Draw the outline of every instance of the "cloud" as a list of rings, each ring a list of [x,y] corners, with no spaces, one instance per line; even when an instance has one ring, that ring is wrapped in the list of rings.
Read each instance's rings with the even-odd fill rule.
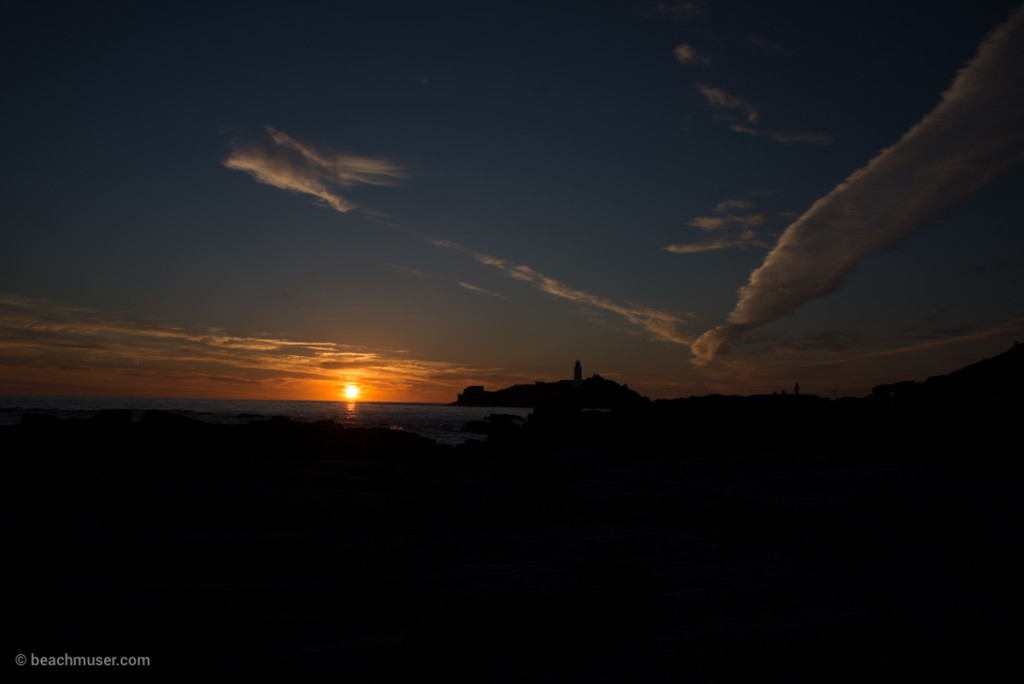
[[[714,238],[697,243],[690,243],[683,245],[670,245],[664,249],[675,254],[694,254],[698,252],[709,252],[715,250],[723,250],[732,247],[745,247],[749,245],[765,246],[759,242],[754,230],[743,230],[731,236],[727,236],[720,238]]]
[[[292,192],[312,195],[334,210],[344,213],[354,209],[357,205],[341,195],[338,189],[361,185],[392,186],[408,175],[407,170],[386,160],[332,152],[318,151],[267,125],[266,135],[254,140],[236,141],[231,152],[222,164],[228,168],[249,173],[259,182]]]
[[[755,207],[755,202],[745,199],[734,199],[723,201],[716,205],[715,211],[721,213],[735,209],[743,209]]]
[[[704,15],[703,2],[692,0],[659,0],[656,9],[656,13],[660,16],[674,20],[683,20],[696,18]]]
[[[753,231],[752,227],[767,223],[795,217],[791,212],[784,212],[776,214],[762,213],[736,214],[731,213],[718,216],[700,216],[690,220],[689,225],[697,227],[704,231],[718,232],[731,229],[731,234],[717,236],[693,243],[667,245],[664,250],[678,254],[686,254],[738,247],[744,249],[749,246],[771,249],[773,241],[766,240]],[[720,202],[716,207],[716,211],[723,212],[733,209],[754,208],[755,202],[744,199],[736,199]]]
[[[785,143],[802,143],[820,145],[829,145],[834,143],[834,139],[827,134],[810,132],[811,133],[792,133],[773,130],[759,129],[747,126],[737,124],[730,127],[734,132],[743,133],[758,136],[765,136],[775,141]]]
[[[696,217],[689,222],[690,225],[700,228],[705,231],[716,230],[733,225],[747,227],[761,225],[767,223],[795,217],[791,211],[773,214],[767,213],[745,214],[740,215],[734,214],[729,214],[722,216],[710,216]]]
[[[365,354],[339,344],[315,342],[299,342],[282,339],[233,335],[221,330],[192,331],[174,326],[133,322],[107,317],[87,309],[54,306],[42,301],[3,294],[0,298],[0,359],[46,360],[55,351],[66,362],[80,351],[105,362],[128,361],[135,363],[151,361],[163,365],[181,362],[207,363],[238,369],[271,370],[288,374],[308,374],[311,368],[302,359],[347,357]]]
[[[469,384],[475,384],[483,371],[462,367],[452,363],[419,359],[405,351],[375,349],[332,342],[292,340],[278,337],[237,335],[223,330],[192,330],[175,326],[123,320],[83,308],[66,307],[13,295],[0,295],[0,393],[27,393],[26,389],[51,388],[59,392],[71,387],[91,391],[161,392],[164,396],[233,395],[306,398],[329,396],[341,379],[353,379],[379,391],[402,391],[404,397],[434,391],[438,400]]]
[[[787,143],[800,143],[820,145],[831,145],[835,140],[827,134],[811,132],[807,133],[795,133],[759,128],[749,125],[758,123],[760,119],[760,114],[754,106],[744,98],[732,94],[722,89],[706,85],[695,86],[711,107],[735,110],[742,112],[746,119],[746,124],[736,123],[730,126],[731,131],[758,136],[764,136],[778,142]]]
[[[500,294],[472,284],[461,281],[459,281],[457,285],[471,292],[491,296],[503,300],[508,299]]]
[[[741,110],[745,115],[748,122],[756,122],[759,118],[759,114],[751,103],[741,97],[733,95],[722,89],[706,85],[697,85],[697,89],[704,97],[710,106],[721,108]]]
[[[568,300],[591,309],[616,314],[649,333],[656,339],[677,344],[690,345],[694,338],[681,330],[687,321],[677,315],[631,304],[622,304],[571,287],[566,284],[537,272],[528,266],[515,264],[499,258],[475,252],[448,240],[428,239],[430,243],[436,246],[467,254],[477,262],[499,270],[505,276],[527,283],[538,290],[555,297]]]
[[[766,352],[774,356],[799,355],[808,352],[817,352],[834,353],[843,352],[863,343],[864,337],[860,329],[833,329],[806,334],[799,334],[792,332],[777,334],[750,335],[745,341],[745,349],[753,349],[755,353]]]
[[[761,37],[751,37],[748,42],[751,45],[767,51],[786,54],[790,51],[782,45],[778,43],[760,38]]]
[[[682,65],[701,64],[710,65],[710,59],[704,55],[700,54],[694,47],[688,44],[680,44],[674,48],[673,53],[678,62]]]
[[[1004,321],[984,327],[966,326],[957,330],[952,329],[936,331],[925,341],[893,348],[810,364],[808,367],[826,367],[866,361],[875,361],[880,359],[911,354],[917,354],[931,349],[988,340],[995,338],[1005,338],[1021,331],[1024,327],[1024,316],[1016,316]]]
[[[739,293],[739,299],[727,324],[705,332],[692,346],[698,364],[712,360],[721,347],[747,331],[780,318],[806,302],[836,291],[862,260],[890,248],[902,238],[947,216],[996,178],[1024,161],[1024,88],[1024,4],[984,40],[975,57],[957,75],[937,106],[894,143],[822,198],[784,232],[779,241]]]
[[[764,241],[751,230],[744,230],[731,235],[714,238],[694,243],[668,245],[663,249],[673,253],[682,254],[695,253],[736,247],[745,248],[752,245],[757,247],[770,248],[771,244]]]
[[[410,269],[402,266],[392,265],[392,269],[414,276],[447,283],[453,283],[466,290],[475,294],[485,295],[504,300],[508,298],[501,294],[467,282],[461,281],[414,269]],[[458,248],[452,243],[448,243],[445,241],[440,241],[428,240],[436,246],[440,246],[450,248]]]

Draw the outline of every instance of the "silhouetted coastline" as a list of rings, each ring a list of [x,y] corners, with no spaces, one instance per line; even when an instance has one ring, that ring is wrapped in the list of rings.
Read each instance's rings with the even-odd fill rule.
[[[511,407],[526,407],[530,408],[552,406],[587,408],[608,408],[649,401],[646,397],[629,388],[595,374],[591,378],[581,379],[578,383],[568,380],[517,385],[493,391],[486,391],[483,386],[470,386],[458,395],[455,405],[466,406]]]
[[[360,682],[522,681],[527,679],[677,681],[1010,681],[1019,671],[1019,615],[1024,606],[1015,559],[1024,545],[1024,500],[1016,444],[1021,422],[1024,348],[1015,346],[1004,354],[929,381],[883,385],[865,398],[830,400],[810,395],[720,396],[633,402],[597,412],[566,404],[538,407],[526,421],[498,413],[469,427],[482,437],[457,448],[398,431],[264,418],[241,425],[215,425],[164,412],[103,412],[87,420],[26,416],[20,425],[1,427],[5,546],[13,552],[4,572],[11,653],[148,655],[154,662],[141,678],[163,680],[330,675]]]

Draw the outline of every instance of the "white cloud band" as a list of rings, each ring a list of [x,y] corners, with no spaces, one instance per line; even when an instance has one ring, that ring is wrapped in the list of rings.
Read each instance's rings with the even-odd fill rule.
[[[698,363],[710,362],[722,345],[750,330],[784,316],[807,301],[836,291],[861,260],[889,248],[907,235],[950,214],[997,177],[1024,161],[1024,26],[1024,6],[1020,7],[982,43],[976,56],[959,72],[935,109],[919,121],[896,144],[888,148],[822,198],[787,229],[761,266],[752,273],[726,325],[707,331],[692,346]]]

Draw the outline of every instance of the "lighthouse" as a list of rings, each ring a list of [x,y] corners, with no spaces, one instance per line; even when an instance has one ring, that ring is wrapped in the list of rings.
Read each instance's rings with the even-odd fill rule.
[[[574,368],[573,379],[573,385],[576,387],[580,387],[582,384],[582,369],[580,361],[576,360]]]

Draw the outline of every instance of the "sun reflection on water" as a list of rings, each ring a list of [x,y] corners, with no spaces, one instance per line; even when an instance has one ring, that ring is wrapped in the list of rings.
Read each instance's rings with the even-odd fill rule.
[[[351,425],[358,422],[359,410],[359,406],[358,402],[352,401],[343,403],[342,420],[343,424],[347,424]]]

